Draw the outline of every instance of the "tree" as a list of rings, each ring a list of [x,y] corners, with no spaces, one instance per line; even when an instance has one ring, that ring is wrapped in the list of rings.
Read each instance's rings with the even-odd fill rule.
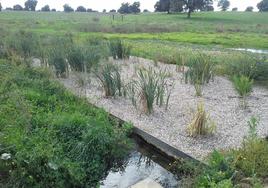
[[[229,10],[228,9],[230,5],[230,1],[228,0],[219,0],[218,5],[219,8],[223,11]]]
[[[81,6],[78,6],[76,10],[76,12],[86,12],[87,11],[85,7]]]
[[[74,9],[67,4],[66,4],[62,7],[64,8],[64,12],[74,12]]]
[[[202,9],[200,10],[205,11],[214,11],[214,7],[212,5],[208,5],[206,6]]]
[[[56,12],[56,9],[54,8],[50,10],[53,12]]]
[[[2,6],[0,1],[0,11],[2,11]]]
[[[27,0],[25,3],[25,10],[30,11],[35,11],[38,1],[36,0]]]
[[[237,9],[239,8],[235,7],[231,9],[233,10],[231,11],[235,11],[234,12],[239,10]]]
[[[106,13],[107,12],[106,9],[102,9],[104,10],[101,12]]]
[[[41,8],[41,11],[45,12],[49,12],[50,10],[50,9],[49,5],[45,5],[45,6]]]
[[[21,5],[17,4],[18,5],[14,5],[13,8],[14,11],[22,11],[23,9],[23,7]]]
[[[250,6],[248,7],[247,7],[245,11],[248,12],[252,12],[254,9],[254,7]]]
[[[268,12],[268,0],[262,0],[261,2],[257,4],[257,8],[258,8],[260,12]]]
[[[144,9],[143,12],[144,13],[148,13],[151,12],[147,9]]]
[[[140,11],[140,2],[134,2],[132,5],[128,3],[122,3],[120,8],[118,10],[119,13],[124,14],[136,13],[140,13],[141,9]]]
[[[166,12],[170,13],[170,0],[159,0],[161,1],[157,1],[154,7],[155,8],[155,12]]]
[[[135,13],[136,14],[141,12],[140,7],[140,2],[135,2],[131,5],[130,5],[129,9],[130,13]]]
[[[196,10],[203,10],[205,6],[206,7],[209,6],[213,4],[213,0],[182,0],[184,4],[185,10],[186,12],[187,10],[187,17],[189,18],[191,17],[191,13],[195,11]]]
[[[185,9],[183,9],[184,4],[183,1],[179,0],[170,0],[169,8],[168,12],[181,12]]]
[[[110,10],[110,13],[115,13],[116,11],[117,10],[114,9]]]

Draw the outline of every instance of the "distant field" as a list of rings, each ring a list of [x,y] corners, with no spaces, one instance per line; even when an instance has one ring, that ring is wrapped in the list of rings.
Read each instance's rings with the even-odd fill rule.
[[[194,44],[210,46],[235,47],[268,49],[268,13],[242,12],[212,12],[194,13],[192,19],[187,19],[185,14],[175,14],[169,15],[162,13],[150,13],[135,15],[125,15],[122,21],[122,16],[116,13],[114,21],[111,14],[89,13],[62,13],[58,12],[54,13],[32,12],[0,12],[0,29],[10,31],[20,29],[25,29],[40,33],[53,34],[62,34],[67,32],[71,32],[80,37],[85,37],[99,35],[109,38],[113,38],[118,37],[130,40],[144,40],[145,42],[149,40],[155,40]]]

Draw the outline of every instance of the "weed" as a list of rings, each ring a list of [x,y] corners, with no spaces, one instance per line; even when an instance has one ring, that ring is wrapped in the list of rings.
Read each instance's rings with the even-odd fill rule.
[[[205,108],[204,110],[204,105],[203,103],[199,103],[197,107],[197,110],[192,121],[188,127],[187,126],[187,130],[190,136],[194,137],[200,135],[204,135],[211,134],[215,131],[216,127],[215,123],[210,119],[210,115],[206,113]]]

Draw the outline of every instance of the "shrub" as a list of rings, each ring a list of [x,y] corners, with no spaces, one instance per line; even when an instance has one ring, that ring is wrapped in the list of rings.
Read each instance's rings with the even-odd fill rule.
[[[102,87],[103,87],[105,94],[106,97],[119,95],[117,96],[122,96],[123,88],[123,84],[121,78],[120,72],[118,67],[112,64],[107,64],[103,66],[102,66],[96,74],[97,77],[101,83]]]
[[[203,103],[199,103],[197,107],[197,111],[194,116],[192,121],[188,127],[187,130],[190,136],[194,136],[210,134],[214,132],[216,127],[215,123],[211,120],[209,114],[207,114],[204,108],[204,104]]]
[[[114,59],[128,59],[130,57],[131,47],[121,41],[122,40],[116,39],[118,40],[114,40],[110,41],[110,51]]]
[[[209,57],[203,54],[198,54],[197,56],[193,56],[189,61],[187,64],[189,67],[185,74],[185,81],[186,83],[197,84],[202,84],[209,83],[212,78],[213,80],[214,72],[214,64]]]

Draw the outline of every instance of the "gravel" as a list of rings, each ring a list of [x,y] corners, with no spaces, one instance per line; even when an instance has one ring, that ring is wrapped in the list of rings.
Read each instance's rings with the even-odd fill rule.
[[[105,98],[99,82],[95,79],[93,75],[89,76],[91,81],[85,89],[78,88],[76,84],[76,76],[72,73],[69,78],[60,80],[67,88],[80,95],[86,95],[90,102],[116,116],[128,122],[132,122],[137,127],[172,146],[197,159],[202,160],[211,152],[215,149],[224,150],[231,148],[235,148],[240,146],[244,138],[248,133],[248,128],[247,123],[252,116],[260,117],[260,125],[257,127],[259,136],[264,137],[268,135],[268,90],[261,87],[254,87],[253,91],[247,100],[248,104],[248,109],[243,109],[239,98],[230,81],[224,77],[215,77],[214,81],[204,86],[203,91],[203,97],[196,97],[194,87],[189,84],[185,84],[182,80],[183,74],[176,72],[176,66],[159,63],[155,63],[150,60],[135,57],[131,57],[129,60],[119,61],[109,60],[109,63],[120,64],[123,80],[126,82],[136,78],[136,69],[141,67],[145,68],[152,67],[156,70],[162,70],[166,69],[170,74],[169,83],[174,83],[174,87],[172,91],[168,109],[155,107],[153,114],[148,116],[133,107],[130,100],[123,98]],[[187,127],[192,119],[192,114],[199,102],[204,102],[206,111],[210,114],[211,119],[215,122],[217,127],[216,131],[213,135],[194,137],[190,137],[187,132]]]

